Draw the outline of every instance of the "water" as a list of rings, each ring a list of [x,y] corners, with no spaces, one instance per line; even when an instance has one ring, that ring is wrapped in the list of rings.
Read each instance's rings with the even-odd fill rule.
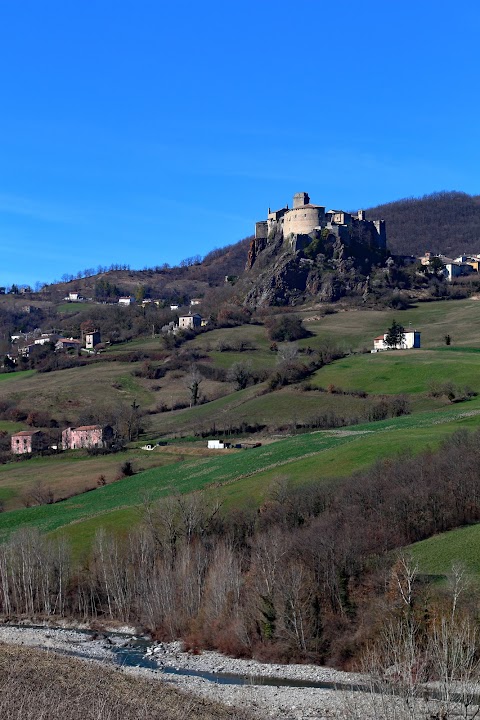
[[[118,664],[130,667],[137,667],[155,669],[161,673],[179,676],[198,677],[217,684],[226,685],[257,685],[277,687],[334,689],[347,689],[352,690],[361,689],[354,685],[315,681],[306,681],[268,676],[247,675],[223,672],[214,672],[184,668],[167,665],[158,665],[156,661],[151,659],[151,656],[145,656],[145,650],[148,644],[145,640],[134,640],[125,647],[112,647]]]
[[[144,654],[152,642],[147,638],[141,638],[120,633],[99,633],[89,630],[78,630],[74,630],[93,639],[97,636],[106,641],[121,638],[125,640],[123,644],[112,643],[109,648],[114,655],[117,664],[129,667],[135,667],[155,670],[166,675],[171,675],[191,677],[198,677],[217,684],[226,685],[258,685],[278,687],[334,689],[362,690],[360,686],[340,683],[295,680],[276,677],[217,672],[211,672],[158,664],[157,660]],[[17,628],[49,630],[64,629],[33,625],[11,625]],[[63,653],[75,657],[85,657],[85,654],[80,651],[71,650]]]

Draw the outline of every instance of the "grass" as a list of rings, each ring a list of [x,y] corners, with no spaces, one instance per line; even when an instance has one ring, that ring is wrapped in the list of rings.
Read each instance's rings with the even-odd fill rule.
[[[135,399],[145,407],[155,399],[148,382],[130,375],[133,364],[128,366],[128,373],[123,363],[97,362],[83,366],[47,373],[36,373],[32,371],[0,375],[0,400],[7,399],[14,400],[15,404],[28,410],[37,408],[50,412],[55,419],[70,422],[71,416],[95,405],[115,405],[122,401],[130,403]],[[116,387],[117,382],[121,387]]]
[[[331,384],[346,389],[361,389],[371,393],[389,394],[408,393],[416,394],[428,391],[431,381],[445,382],[450,381],[461,387],[468,386],[478,392],[480,391],[479,359],[475,353],[469,352],[464,353],[457,351],[444,351],[440,353],[433,350],[423,350],[391,351],[372,354],[354,355],[338,361],[317,371],[312,381],[314,385],[326,387]]]
[[[384,332],[394,319],[407,329],[411,327],[420,331],[422,348],[430,349],[444,345],[445,335],[450,334],[454,346],[480,347],[480,319],[479,304],[478,300],[449,300],[426,303],[419,303],[414,307],[405,311],[383,310],[359,310],[341,311],[320,318],[314,310],[298,313],[303,317],[305,326],[316,336],[299,341],[299,345],[316,347],[327,339],[333,340],[346,347],[359,350],[365,347],[369,349],[373,348],[373,338]]]
[[[173,493],[190,493],[205,489],[208,495],[224,501],[225,506],[258,506],[266,497],[272,482],[278,476],[285,477],[294,484],[325,482],[358,469],[365,468],[380,457],[386,457],[401,453],[418,451],[428,446],[435,446],[447,435],[459,427],[473,428],[480,426],[480,401],[473,401],[463,406],[455,406],[446,410],[425,413],[355,426],[349,430],[316,432],[292,437],[247,451],[232,451],[208,457],[184,456],[183,461],[149,470],[54,505],[40,506],[7,512],[0,515],[0,537],[4,538],[20,526],[37,526],[44,532],[53,532],[69,526],[69,534],[79,547],[104,521],[121,531],[131,526],[146,498],[159,499]]]
[[[0,373],[0,384],[8,384],[13,383],[30,378],[35,374],[35,370],[24,370],[26,371],[21,371],[10,373]]]
[[[137,471],[165,465],[178,460],[178,452],[173,448],[168,452],[147,452],[140,449],[110,455],[90,456],[81,452],[72,452],[20,461],[0,465],[0,498],[5,501],[5,506],[7,510],[23,507],[23,499],[40,480],[44,486],[52,489],[55,498],[67,497],[73,494],[97,487],[98,478],[103,475],[108,483],[117,479],[120,473],[120,466],[128,459]]]
[[[0,420],[0,430],[11,434],[22,430],[28,428],[24,423],[4,420]]]
[[[422,573],[433,575],[448,575],[454,562],[461,562],[472,576],[480,576],[480,524],[460,528],[434,536],[424,541],[414,544],[408,548],[414,558],[418,561],[419,567]]]

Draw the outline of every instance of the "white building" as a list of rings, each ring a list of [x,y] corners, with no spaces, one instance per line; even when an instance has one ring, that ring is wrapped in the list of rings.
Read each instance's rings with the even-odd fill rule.
[[[130,306],[134,304],[135,304],[135,298],[132,296],[126,296],[122,297],[119,297],[118,302],[119,305],[124,306]]]
[[[71,302],[80,302],[84,300],[84,299],[79,292],[69,292],[68,296],[64,299]]]
[[[420,338],[421,332],[414,330],[404,331],[404,341],[395,348],[394,346],[388,346],[385,341],[387,336],[387,333],[377,337],[374,340],[374,349],[372,352],[384,351],[394,349],[407,349],[420,348],[421,339]]]
[[[194,315],[189,314],[189,315],[179,317],[179,329],[192,329],[196,327],[200,327],[202,323],[202,317],[198,314],[192,314]]]
[[[218,440],[208,440],[207,443],[207,448],[210,449],[227,449],[231,446],[230,445],[229,443],[225,443]]]
[[[445,274],[446,278],[450,281],[454,278],[466,275],[474,272],[474,268],[469,264],[465,262],[449,262],[445,264]]]

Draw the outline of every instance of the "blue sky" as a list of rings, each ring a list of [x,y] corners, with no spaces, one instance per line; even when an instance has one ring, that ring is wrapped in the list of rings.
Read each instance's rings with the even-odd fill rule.
[[[217,1],[163,3],[156,0],[97,0],[93,3],[63,0],[3,0],[0,11],[0,284],[45,282],[98,264],[125,263],[137,268],[178,261],[236,241],[252,233],[255,221],[264,218],[268,207],[282,207],[298,191],[307,191],[318,204],[353,209],[445,189],[479,194],[479,69],[480,5],[475,0],[451,2],[427,0],[305,0],[302,4],[273,0]]]

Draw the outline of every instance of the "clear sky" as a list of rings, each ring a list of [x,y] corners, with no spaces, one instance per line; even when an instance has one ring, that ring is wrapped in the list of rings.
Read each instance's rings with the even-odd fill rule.
[[[298,191],[308,191],[313,202],[338,208],[355,209],[444,189],[479,194],[480,126],[480,4],[475,0],[310,0],[295,3],[276,0],[162,2],[158,0],[4,0],[0,1],[0,284],[46,282],[97,264],[126,263],[136,268],[178,261],[236,241],[254,232],[254,221],[265,218],[268,206],[280,208]]]

